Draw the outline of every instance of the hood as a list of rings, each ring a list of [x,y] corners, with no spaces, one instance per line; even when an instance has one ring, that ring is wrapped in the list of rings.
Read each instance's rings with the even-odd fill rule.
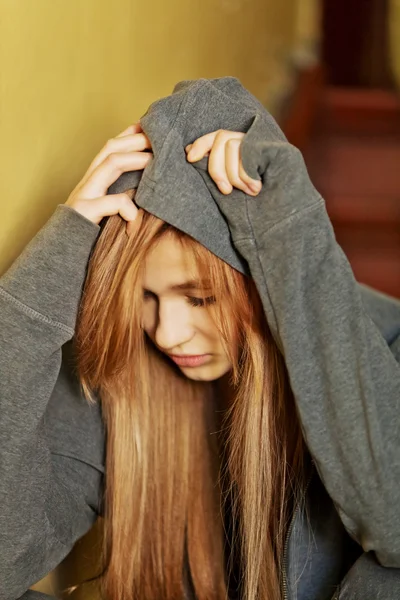
[[[185,147],[203,135],[221,129],[246,133],[241,145],[243,167],[250,177],[259,180],[266,169],[261,160],[255,160],[253,155],[257,150],[257,142],[260,138],[260,132],[265,131],[265,139],[272,141],[286,141],[285,136],[274,119],[257,99],[233,76],[212,79],[184,80],[175,85],[173,93],[152,103],[140,120],[142,128],[152,145],[153,158],[144,170],[125,172],[107,189],[110,194],[120,193],[132,188],[136,189],[135,204],[193,237],[217,256],[239,271],[248,274],[248,268],[246,262],[233,246],[228,223],[218,207],[218,201],[223,195],[208,173],[208,156],[193,164],[187,161]],[[257,140],[252,140],[253,129],[257,134]]]

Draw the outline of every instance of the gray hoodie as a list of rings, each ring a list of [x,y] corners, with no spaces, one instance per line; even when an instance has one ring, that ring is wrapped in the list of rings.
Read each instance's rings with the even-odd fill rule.
[[[153,146],[154,158],[143,172],[124,173],[110,189],[110,193],[137,186],[136,203],[193,236],[222,259],[255,279],[273,336],[284,355],[305,438],[314,466],[306,497],[312,521],[306,522],[303,505],[296,508],[287,538],[285,598],[323,600],[377,597],[376,584],[385,598],[400,598],[400,445],[398,407],[400,396],[400,302],[357,283],[349,264],[337,242],[323,200],[310,181],[300,152],[289,144],[271,116],[235,77],[179,82],[172,95],[154,102],[140,121]],[[101,228],[62,203],[0,280],[0,600],[39,597],[27,589],[60,563],[101,512],[104,465],[104,431],[99,407],[90,407],[83,398],[75,374],[71,343],[88,260]],[[243,166],[250,176],[263,180],[262,192],[254,198],[236,189],[228,196],[221,194],[207,172],[207,157],[192,165],[186,161],[184,147],[202,134],[222,128],[246,132],[242,145]]]

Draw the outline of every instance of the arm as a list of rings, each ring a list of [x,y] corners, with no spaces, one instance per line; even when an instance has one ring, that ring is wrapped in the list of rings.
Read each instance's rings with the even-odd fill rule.
[[[366,551],[374,550],[382,566],[400,567],[400,459],[399,411],[400,391],[400,368],[395,355],[395,338],[391,349],[366,309],[364,297],[343,252],[337,243],[323,200],[310,182],[301,153],[287,142],[268,142],[268,133],[257,116],[242,143],[242,163],[249,177],[263,179],[263,189],[257,197],[250,197],[235,189],[226,197],[213,187],[213,195],[228,222],[235,246],[247,262],[260,294],[271,331],[285,358],[305,438],[321,478],[334,501],[345,527]],[[199,170],[210,186],[203,160]]]
[[[100,414],[83,399],[72,369],[71,343],[88,259],[99,230],[98,226],[67,206],[59,205],[53,215],[0,280],[0,534],[0,600],[14,600],[58,565],[70,551],[75,543],[93,524],[98,513],[102,474],[102,438]]]
[[[396,350],[400,334],[400,300],[374,289],[364,284],[358,284],[365,309],[385,339],[395,356],[397,361],[400,362],[400,356],[397,350]]]
[[[28,591],[18,598],[17,600],[54,600],[56,599],[52,596],[48,596],[50,595],[34,590],[28,590]]]

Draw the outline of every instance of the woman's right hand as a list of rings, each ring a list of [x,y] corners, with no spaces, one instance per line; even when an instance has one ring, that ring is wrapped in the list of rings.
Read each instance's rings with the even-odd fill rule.
[[[135,221],[138,211],[132,200],[135,190],[128,190],[124,193],[114,194],[107,194],[107,190],[118,178],[124,171],[143,170],[153,156],[153,152],[143,152],[143,150],[151,148],[150,141],[141,129],[140,122],[130,126],[114,138],[109,139],[97,156],[93,160],[84,176],[74,189],[65,203],[94,223],[99,224],[103,217],[118,214],[128,222]]]

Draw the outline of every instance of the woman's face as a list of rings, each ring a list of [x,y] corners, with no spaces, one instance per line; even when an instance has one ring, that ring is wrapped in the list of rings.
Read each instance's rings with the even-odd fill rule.
[[[146,256],[143,284],[144,302],[142,324],[147,334],[159,350],[170,357],[178,366],[184,375],[193,380],[212,381],[221,377],[231,369],[231,364],[223,348],[221,336],[208,311],[204,307],[207,303],[210,307],[215,301],[211,290],[203,296],[198,283],[198,274],[193,260],[188,257],[180,243],[169,236],[165,236]]]

